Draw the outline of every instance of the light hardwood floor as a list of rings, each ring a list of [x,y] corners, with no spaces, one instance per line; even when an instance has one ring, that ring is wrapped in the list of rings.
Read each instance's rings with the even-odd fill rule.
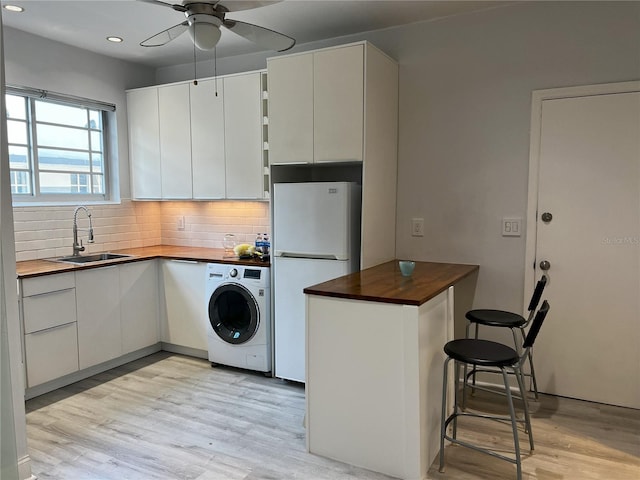
[[[389,477],[305,453],[304,391],[301,386],[230,368],[213,368],[204,360],[162,352],[31,400],[27,401],[27,431],[33,473],[41,479],[79,480],[168,479],[220,480],[297,479],[385,479]],[[533,404],[533,430],[537,448],[534,456],[524,455],[522,478],[532,480],[585,479],[638,480],[640,476],[640,412],[543,395],[541,401]],[[435,464],[429,471],[429,478],[444,480],[515,479],[515,466],[457,446],[447,446],[447,471],[440,475]],[[477,425],[464,419],[458,434],[508,448],[509,431],[494,423]],[[479,393],[472,403],[477,407],[497,409],[495,402]]]

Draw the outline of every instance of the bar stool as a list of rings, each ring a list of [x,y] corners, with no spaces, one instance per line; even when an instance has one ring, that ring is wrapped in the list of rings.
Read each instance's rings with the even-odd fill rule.
[[[439,464],[439,471],[444,473],[444,445],[445,439],[449,441],[515,464],[517,469],[517,480],[521,480],[522,476],[521,459],[517,423],[523,423],[529,438],[530,452],[534,451],[534,445],[528,406],[525,395],[523,376],[521,370],[522,365],[525,361],[549,310],[549,303],[545,300],[535,317],[523,345],[524,352],[520,354],[510,347],[497,342],[480,339],[459,339],[448,342],[444,347],[447,358],[444,363],[444,367]],[[509,416],[489,415],[458,410],[458,397],[460,364],[487,367],[498,369],[502,374],[509,411]],[[457,439],[457,419],[460,415],[499,421],[510,421],[512,429],[515,453],[513,458],[462,440]],[[524,419],[520,419],[516,416],[509,381],[509,373],[513,373],[518,382],[519,390],[523,400]],[[453,412],[447,417],[447,397],[448,367],[451,360],[455,360],[455,388]],[[447,435],[447,426],[452,423],[452,436]],[[466,387],[466,381],[463,381],[463,391]]]
[[[547,278],[544,274],[537,283],[529,303],[528,310],[528,315],[526,319],[521,315],[514,313],[500,310],[490,309],[477,309],[468,311],[465,316],[469,322],[466,329],[466,338],[470,338],[470,329],[472,325],[475,326],[475,334],[474,338],[478,340],[479,329],[480,325],[503,328],[509,328],[512,334],[516,351],[521,353],[520,342],[517,337],[516,328],[520,331],[522,341],[524,341],[526,334],[526,329],[533,318],[547,283]],[[523,373],[523,376],[530,377],[535,399],[538,400],[538,392],[531,350],[529,350],[527,357],[529,365],[529,373]],[[468,373],[465,365],[464,378],[465,384],[471,376],[474,388],[486,389],[482,387],[476,387],[476,375],[478,372],[493,373],[500,373],[495,369],[480,368],[475,367]],[[463,408],[465,404],[465,398],[463,398]]]

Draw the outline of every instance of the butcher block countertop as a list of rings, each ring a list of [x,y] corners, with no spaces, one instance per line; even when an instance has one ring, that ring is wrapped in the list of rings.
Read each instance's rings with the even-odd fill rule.
[[[120,264],[159,258],[216,263],[221,263],[251,266],[270,267],[270,262],[257,259],[240,259],[234,256],[230,256],[224,249],[162,245],[155,246],[116,250],[111,250],[110,253],[125,254],[133,256],[123,258],[92,263],[88,265],[57,262],[45,259],[16,262],[17,278],[26,278],[71,271],[102,267],[108,265]],[[86,255],[100,252],[90,252]]]
[[[419,306],[426,302],[456,283],[478,270],[479,266],[475,265],[423,262],[416,262],[415,268],[412,275],[408,277],[402,276],[397,260],[395,260],[303,289],[304,293],[315,295],[358,300]]]

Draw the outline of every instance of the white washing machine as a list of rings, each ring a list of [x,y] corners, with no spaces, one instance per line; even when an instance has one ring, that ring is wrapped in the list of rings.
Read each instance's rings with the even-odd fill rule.
[[[208,359],[213,364],[218,364],[265,372],[271,372],[270,280],[269,267],[260,267],[225,264],[208,264],[206,271],[206,293],[208,322],[207,326],[208,340]]]

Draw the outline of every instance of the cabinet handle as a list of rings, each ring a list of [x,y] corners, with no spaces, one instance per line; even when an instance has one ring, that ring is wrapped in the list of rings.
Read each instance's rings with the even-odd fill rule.
[[[70,288],[64,289],[51,291],[34,294],[26,296],[23,298],[28,298],[39,297],[47,295],[55,294],[72,290],[75,290],[75,286]]]
[[[191,264],[195,264],[200,263],[199,261],[191,260],[172,259],[170,259],[171,262],[184,263]]]

